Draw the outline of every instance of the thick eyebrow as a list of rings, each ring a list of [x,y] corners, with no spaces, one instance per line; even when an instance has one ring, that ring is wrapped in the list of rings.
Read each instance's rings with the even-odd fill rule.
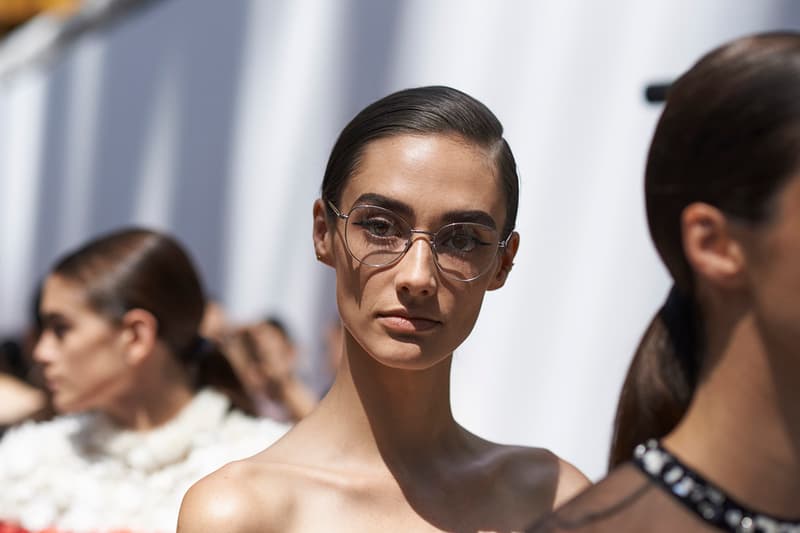
[[[376,193],[364,193],[357,198],[353,205],[360,205],[367,204],[387,208],[407,218],[413,218],[414,213],[412,208],[407,204],[398,200],[386,197]],[[442,225],[458,222],[468,222],[479,223],[490,227],[496,230],[496,224],[493,218],[489,214],[484,211],[478,210],[457,210],[445,213],[441,218]]]
[[[367,204],[385,208],[393,211],[407,218],[412,218],[413,214],[413,209],[408,205],[400,201],[375,193],[364,193],[357,198],[352,206]]]
[[[58,312],[45,312],[40,314],[40,321],[44,324],[49,324],[53,322],[63,321],[67,320],[65,316]]]
[[[494,219],[486,212],[479,210],[468,210],[464,211],[453,211],[445,213],[442,218],[443,224],[458,222],[466,222],[479,223],[490,227],[496,230],[496,225]]]

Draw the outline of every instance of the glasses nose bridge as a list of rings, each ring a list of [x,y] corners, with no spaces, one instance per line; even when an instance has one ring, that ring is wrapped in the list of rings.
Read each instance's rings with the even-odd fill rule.
[[[435,239],[437,232],[433,232],[424,230],[414,229],[408,229],[409,233],[404,254],[410,250],[416,240],[414,235],[424,235],[428,237],[428,239],[422,239],[429,244],[432,254],[436,260],[436,250]]]
[[[429,241],[432,243],[437,233],[438,232],[433,232],[425,230],[415,229],[409,229],[409,240],[413,240],[413,234],[420,234],[429,236]]]
[[[408,229],[409,234],[405,248],[402,253],[398,258],[399,261],[406,257],[407,254],[417,240],[421,240],[429,245],[431,253],[431,260],[436,271],[441,271],[441,267],[439,264],[438,256],[435,243],[435,237],[437,232],[415,229]],[[415,235],[426,236],[429,238],[415,238]]]

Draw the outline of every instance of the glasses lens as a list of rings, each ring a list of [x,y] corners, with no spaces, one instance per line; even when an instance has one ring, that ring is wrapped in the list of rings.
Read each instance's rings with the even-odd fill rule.
[[[491,227],[475,223],[455,223],[443,227],[436,233],[435,248],[439,266],[444,273],[460,280],[471,280],[483,274],[491,266],[498,248],[498,232]]]
[[[356,206],[351,211],[348,217],[345,233],[346,243],[350,252],[355,259],[368,266],[382,266],[392,263],[404,252],[412,230],[406,221],[391,211],[380,207],[370,206]]]

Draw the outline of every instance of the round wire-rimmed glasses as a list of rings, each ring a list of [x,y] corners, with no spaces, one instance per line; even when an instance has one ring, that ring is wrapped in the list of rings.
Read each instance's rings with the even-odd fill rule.
[[[415,234],[427,235],[436,266],[441,273],[455,280],[467,282],[477,279],[489,270],[499,250],[507,246],[511,233],[505,240],[500,240],[498,231],[494,228],[481,223],[469,222],[458,222],[446,224],[434,232],[415,229],[398,214],[384,207],[360,204],[353,206],[347,214],[342,213],[330,200],[326,203],[337,217],[345,221],[345,245],[351,256],[362,264],[372,267],[386,267],[398,262],[410,248]]]

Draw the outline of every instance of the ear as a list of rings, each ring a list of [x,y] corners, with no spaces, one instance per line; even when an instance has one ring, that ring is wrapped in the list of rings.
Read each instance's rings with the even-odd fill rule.
[[[513,266],[513,262],[519,248],[520,236],[515,230],[508,240],[507,245],[501,249],[499,265],[495,268],[487,290],[495,290],[503,286]]]
[[[708,204],[697,202],[689,205],[683,210],[681,217],[681,229],[685,256],[695,273],[715,285],[725,288],[738,288],[745,282],[745,257],[741,244],[733,235],[731,223],[720,210]]]
[[[333,266],[333,258],[332,241],[330,238],[328,212],[329,208],[322,199],[317,199],[313,205],[313,238],[315,254],[317,259],[327,265]]]
[[[154,350],[157,340],[158,322],[154,315],[148,311],[136,308],[126,312],[122,319],[123,339],[125,346],[126,361],[132,366],[137,366],[143,361],[147,359]]]

